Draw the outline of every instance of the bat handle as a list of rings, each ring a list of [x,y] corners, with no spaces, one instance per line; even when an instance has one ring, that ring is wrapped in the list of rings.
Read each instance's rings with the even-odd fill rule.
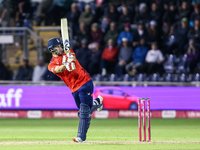
[[[65,53],[70,53],[70,50],[66,50],[68,51],[64,50]]]

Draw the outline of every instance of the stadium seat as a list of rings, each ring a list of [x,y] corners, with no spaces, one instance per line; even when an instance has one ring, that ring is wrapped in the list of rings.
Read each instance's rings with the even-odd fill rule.
[[[117,81],[118,79],[118,75],[116,74],[110,74],[108,77],[108,81]]]
[[[174,67],[174,62],[176,58],[176,56],[171,54],[167,56],[167,60],[164,62],[163,66],[166,73],[173,73],[174,71],[175,65]]]
[[[132,80],[130,75],[128,74],[124,74],[122,75],[117,79],[120,81],[131,81]]]
[[[178,74],[177,79],[178,82],[187,82],[188,80],[188,75],[184,73],[180,74]]]
[[[146,80],[146,76],[143,74],[138,74],[136,75],[135,76],[135,81],[145,81]]]
[[[160,75],[156,73],[152,74],[148,76],[148,81],[157,82],[160,80]]]
[[[103,76],[100,74],[96,74],[92,76],[92,79],[95,81],[103,81]]]
[[[198,73],[194,74],[193,74],[191,78],[191,81],[200,81],[200,74]]]
[[[176,72],[177,74],[184,73],[185,73],[185,64],[187,56],[186,54],[184,55],[180,55],[176,60],[177,67]]]
[[[170,73],[166,73],[168,74],[164,74],[163,77],[163,81],[166,82],[174,82],[174,75]]]

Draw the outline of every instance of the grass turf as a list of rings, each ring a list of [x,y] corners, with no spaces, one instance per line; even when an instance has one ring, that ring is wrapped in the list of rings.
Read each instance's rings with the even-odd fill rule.
[[[200,149],[200,119],[151,119],[151,126],[152,142],[138,142],[138,123],[136,118],[121,118],[119,119],[92,119],[90,128],[87,135],[87,142],[82,144],[74,143],[71,139],[76,136],[78,127],[78,119],[0,119],[0,150],[49,150],[60,149],[58,150],[71,149],[75,150],[77,149],[98,150],[103,149],[107,150],[114,149],[112,150],[121,149],[127,150],[136,149]]]

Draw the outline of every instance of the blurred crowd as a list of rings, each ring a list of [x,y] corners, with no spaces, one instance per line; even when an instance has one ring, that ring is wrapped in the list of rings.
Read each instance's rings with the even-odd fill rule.
[[[28,27],[45,25],[46,26],[60,26],[60,18],[67,17],[69,26],[73,29],[73,37],[70,41],[77,58],[82,66],[89,72],[91,76],[98,74],[105,76],[112,74],[119,76],[126,74],[132,76],[141,73],[147,76],[156,73],[162,76],[166,73],[182,73],[189,74],[200,73],[200,53],[200,0],[111,0],[43,0],[39,3],[34,3],[29,0],[10,0],[10,19],[14,21],[10,22],[10,26],[28,26]],[[24,58],[24,64],[19,68],[18,73],[11,79],[20,80],[31,80],[35,81],[46,80],[60,80],[48,71],[44,65],[42,57],[35,68],[31,68],[28,64],[28,60]],[[1,1],[0,12],[1,14],[0,23],[4,20],[8,10],[4,7],[6,0]],[[0,80],[6,79],[1,72],[7,68],[0,68]]]

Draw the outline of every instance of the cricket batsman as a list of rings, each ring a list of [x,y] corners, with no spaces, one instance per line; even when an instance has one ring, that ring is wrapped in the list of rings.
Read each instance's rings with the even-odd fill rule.
[[[94,101],[93,98],[93,83],[90,76],[86,70],[81,66],[76,58],[74,51],[70,49],[70,45],[68,40],[66,39],[64,43],[64,48],[61,40],[57,38],[53,38],[48,41],[47,46],[48,50],[52,53],[52,58],[48,66],[48,69],[62,79],[65,83],[70,89],[75,100],[76,104],[76,105],[79,109],[78,115],[79,119],[79,124],[77,137],[73,138],[74,143],[75,142],[83,142],[86,140],[86,136],[88,129],[90,125],[91,118],[91,114],[96,110],[100,111],[104,108],[102,103],[103,99],[104,98],[99,95]]]

